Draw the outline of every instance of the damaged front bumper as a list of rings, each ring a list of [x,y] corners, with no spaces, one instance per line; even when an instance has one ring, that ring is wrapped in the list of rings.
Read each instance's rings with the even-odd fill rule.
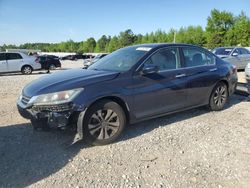
[[[83,138],[82,130],[84,115],[86,110],[85,109],[82,105],[77,105],[72,102],[63,104],[53,105],[33,105],[29,106],[24,100],[25,99],[21,98],[17,101],[17,107],[19,112],[21,116],[27,119],[31,120],[32,124],[36,122],[38,122],[39,126],[41,126],[41,128],[46,128],[44,127],[51,129],[56,128],[65,129],[69,127],[77,130],[77,132],[74,138],[73,143],[77,142]]]

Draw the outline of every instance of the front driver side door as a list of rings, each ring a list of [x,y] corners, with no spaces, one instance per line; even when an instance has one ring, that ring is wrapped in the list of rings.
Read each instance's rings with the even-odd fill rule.
[[[173,48],[165,48],[159,50],[147,59],[144,63],[144,65],[147,64],[155,65],[159,67],[159,71],[156,73],[145,75],[143,75],[140,73],[135,74],[133,78],[134,94],[134,111],[137,119],[149,118],[147,117],[163,114],[168,112],[177,110],[185,107],[186,99],[187,98],[186,89],[185,70],[179,69],[181,65],[179,50],[176,46]]]

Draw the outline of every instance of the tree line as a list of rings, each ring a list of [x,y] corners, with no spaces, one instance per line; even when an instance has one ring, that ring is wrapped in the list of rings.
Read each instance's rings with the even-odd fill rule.
[[[131,29],[126,30],[113,37],[104,35],[100,39],[96,40],[92,37],[87,39],[86,41],[76,42],[69,40],[65,42],[55,43],[26,43],[18,46],[14,45],[6,45],[0,46],[2,50],[13,48],[30,49],[38,49],[47,52],[75,52],[79,53],[98,52],[111,52],[119,48],[135,44],[152,43],[173,43],[171,42],[193,44],[205,47],[211,49],[222,46],[234,46],[238,45],[243,46],[250,46],[250,18],[243,12],[236,16],[230,12],[213,9],[207,19],[207,24],[204,30],[201,26],[195,26],[181,27],[179,30],[171,29],[167,32],[162,30],[158,30],[144,35],[140,34],[134,34]]]

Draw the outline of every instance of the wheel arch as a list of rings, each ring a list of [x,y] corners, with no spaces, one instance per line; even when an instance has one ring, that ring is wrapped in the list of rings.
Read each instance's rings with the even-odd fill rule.
[[[228,95],[229,93],[229,84],[227,80],[226,79],[222,79],[218,81],[214,84],[214,85],[211,91],[210,90],[210,94],[208,100],[209,101],[213,92],[213,91],[217,84],[221,82],[225,84],[226,84],[227,88]],[[209,103],[209,102],[208,101],[208,103]]]
[[[126,122],[129,123],[130,123],[130,120],[129,107],[125,101],[120,97],[116,96],[104,96],[106,97],[102,97],[97,99],[89,104],[87,108],[88,109],[95,104],[101,101],[106,100],[112,101],[118,103],[116,104],[120,105],[124,112],[126,117]]]

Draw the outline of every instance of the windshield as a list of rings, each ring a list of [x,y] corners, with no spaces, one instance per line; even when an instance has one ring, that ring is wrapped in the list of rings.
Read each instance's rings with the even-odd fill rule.
[[[147,52],[149,50],[144,50],[144,48],[142,48],[133,46],[131,47],[123,48],[116,51],[102,58],[95,63],[91,65],[88,69],[114,71],[119,72],[123,72],[127,71],[132,68],[132,66],[136,64]]]

